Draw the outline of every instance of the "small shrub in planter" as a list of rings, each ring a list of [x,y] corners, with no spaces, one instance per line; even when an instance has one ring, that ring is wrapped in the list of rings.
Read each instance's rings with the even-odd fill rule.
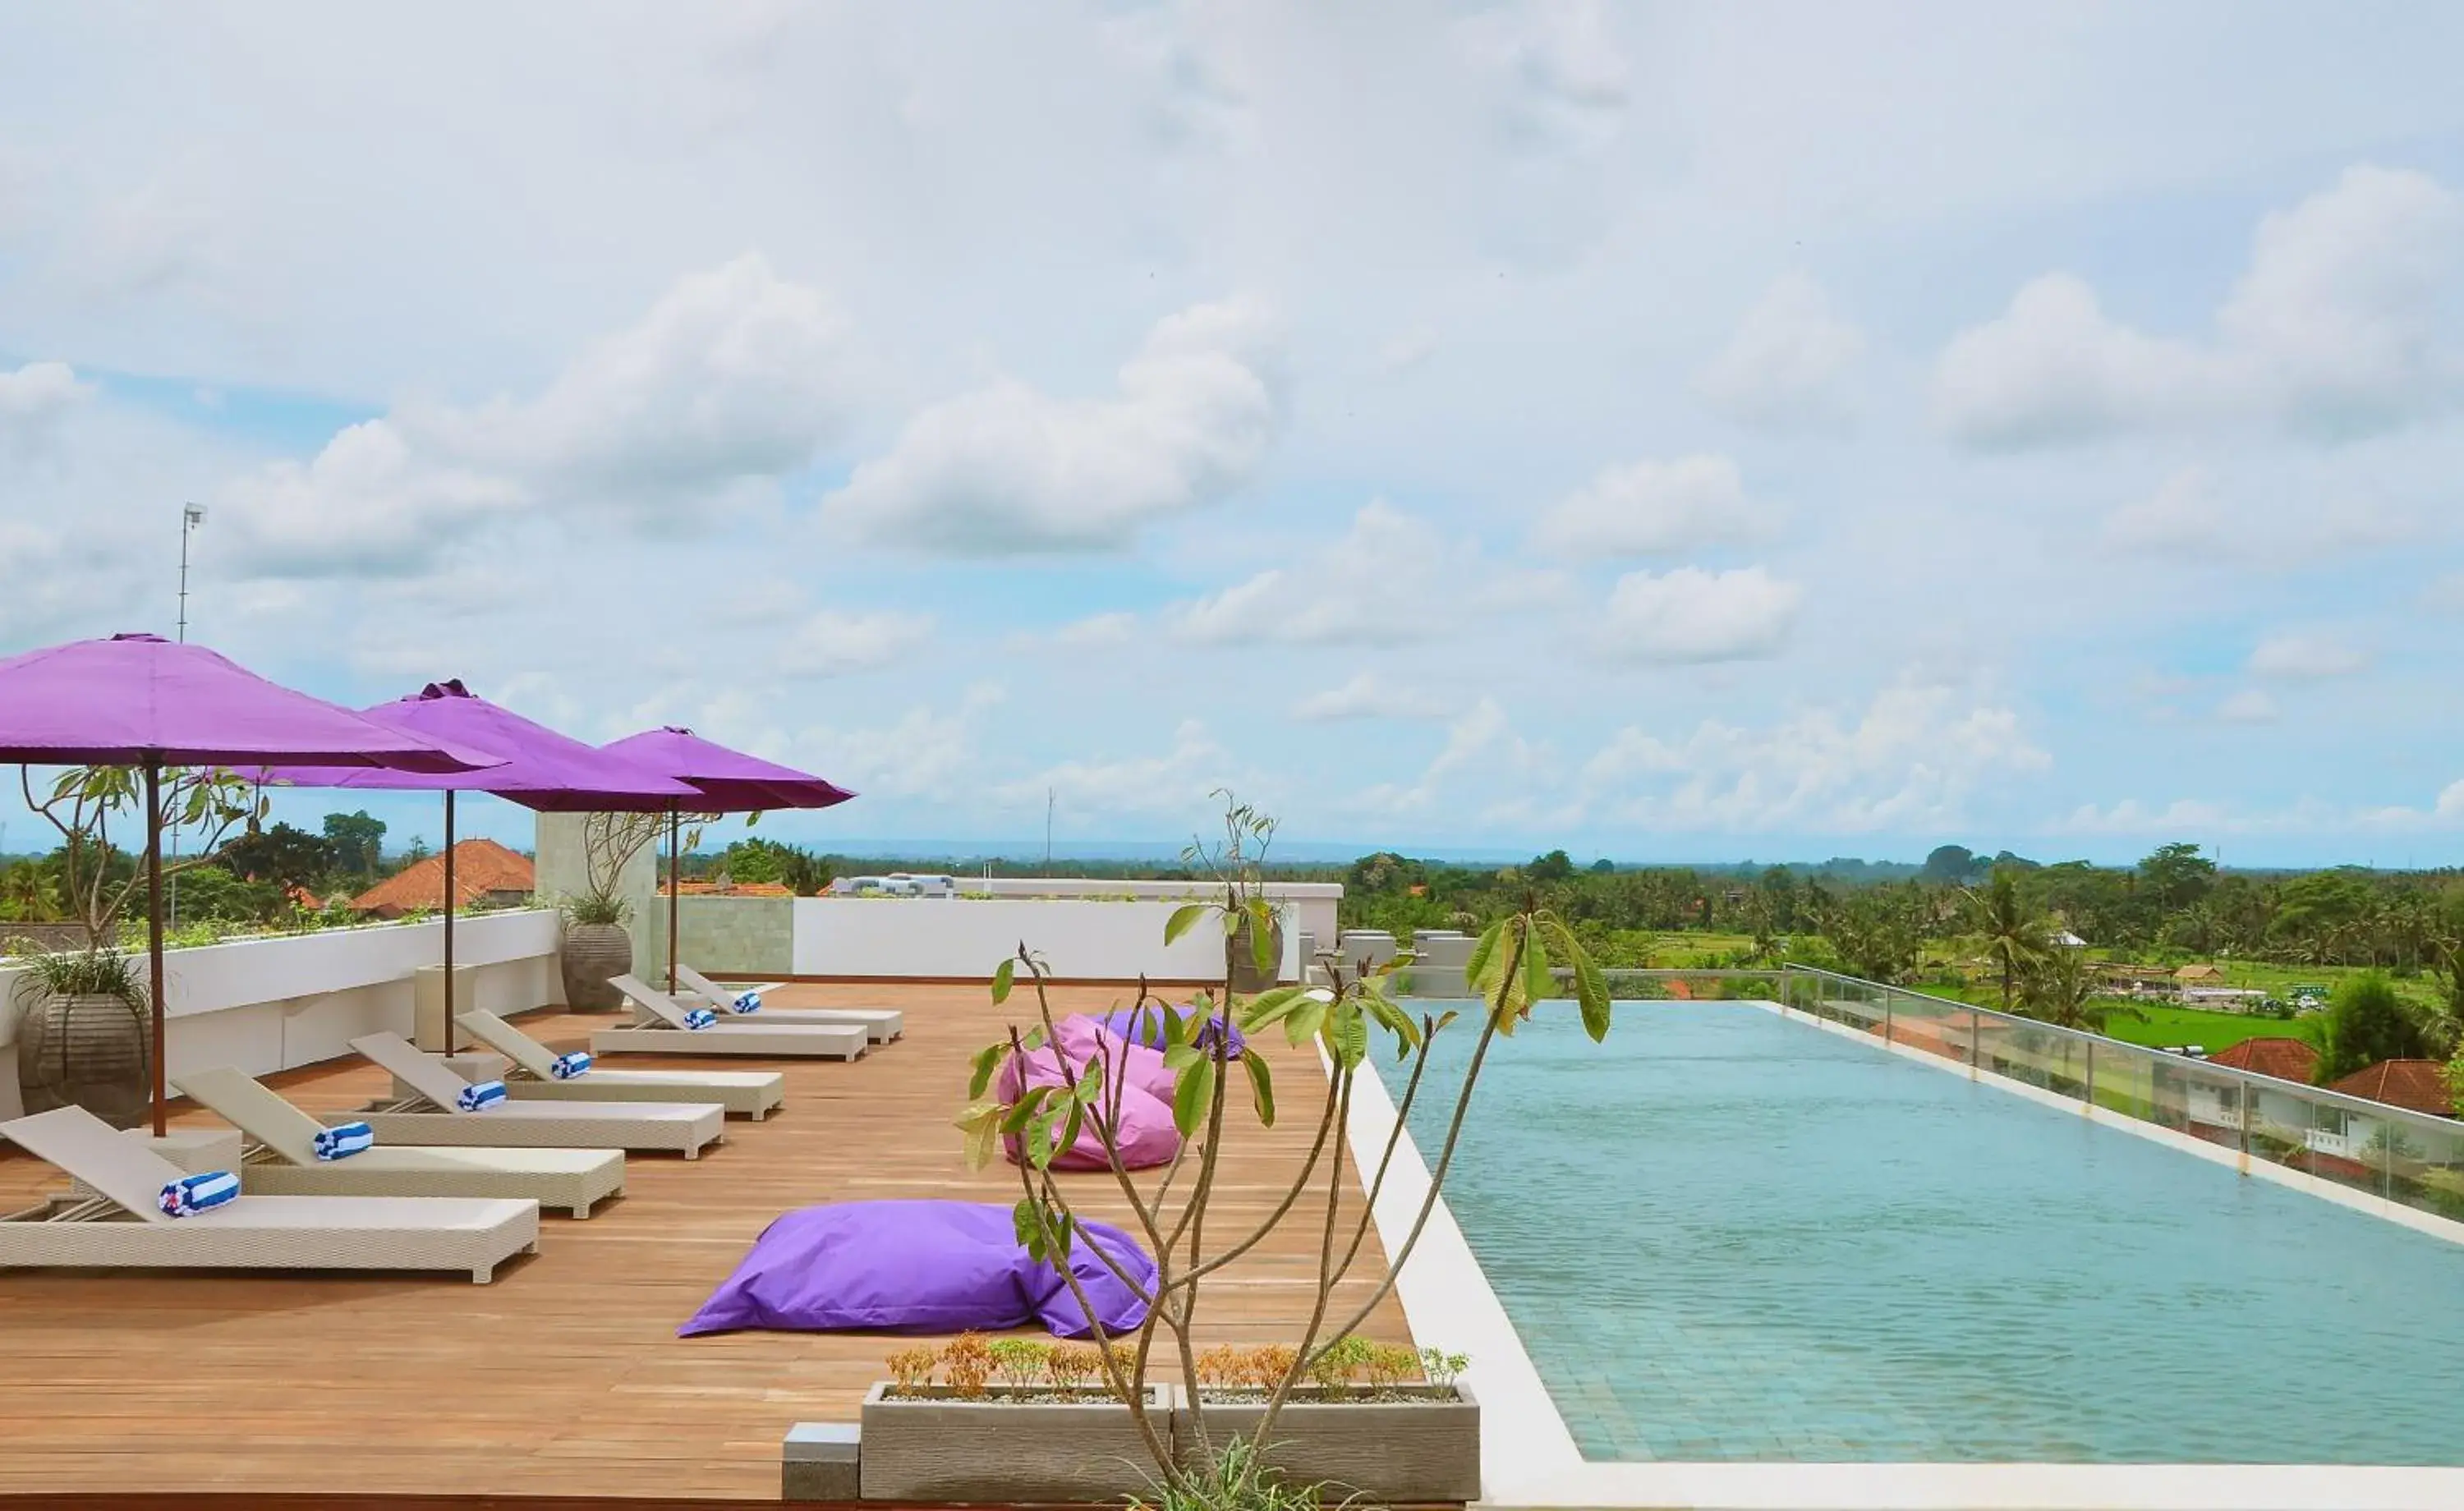
[[[860,1494],[867,1500],[1079,1503],[1117,1501],[1145,1484],[1135,1467],[1150,1460],[1133,1416],[1105,1383],[1097,1347],[963,1334],[940,1349],[914,1347],[889,1356],[891,1380],[872,1387],[861,1408]],[[1174,1405],[1169,1388],[1157,1384],[1150,1390],[1144,1412],[1168,1429]]]
[[[1134,1234],[1156,1261],[1155,1279],[1143,1284],[1103,1259],[1147,1310],[1141,1327],[1067,1367],[1097,1374],[1112,1402],[1108,1417],[1052,1418],[1044,1433],[1084,1433],[1064,1460],[1121,1456],[1123,1439],[1148,1458],[1138,1480],[1116,1476],[1100,1492],[1055,1496],[1047,1483],[986,1478],[976,1494],[1007,1500],[1137,1499],[1169,1506],[1315,1505],[1322,1484],[1406,1501],[1478,1497],[1478,1409],[1450,1371],[1408,1385],[1413,1366],[1353,1337],[1387,1297],[1425,1229],[1461,1140],[1483,1064],[1542,1000],[1560,996],[1551,957],[1568,967],[1585,1028],[1596,1040],[1611,1026],[1607,978],[1563,922],[1529,896],[1479,938],[1464,968],[1480,1005],[1469,1014],[1412,1015],[1397,1002],[1390,978],[1414,959],[1405,952],[1375,971],[1360,972],[1331,952],[1319,955],[1327,983],[1244,993],[1230,951],[1221,1003],[1251,1047],[1235,1056],[1229,1036],[1194,1034],[1220,1011],[1206,993],[1185,1013],[1142,989],[1133,1010],[1157,1008],[1181,1153],[1167,1169],[1133,1174],[1119,1146],[1121,1082],[1108,1084],[1103,1061],[1072,1065],[1063,1051],[1060,1078],[1001,1078],[1004,1063],[1059,1043],[1046,964],[1024,944],[994,971],[992,996],[1005,1004],[1024,977],[1032,1009],[974,1059],[969,1106],[958,1119],[970,1164],[980,1170],[1007,1151],[1020,1184],[1017,1230],[1029,1254],[1055,1262],[1071,1254],[1084,1187],[1056,1178],[1054,1164],[1092,1126]],[[1347,1112],[1375,1040],[1389,1042],[1406,1081],[1397,1100],[1397,1130],[1425,1090],[1432,1043],[1461,1020],[1476,1038],[1451,1100],[1427,1188],[1403,1234],[1383,1234],[1393,1255],[1385,1277],[1353,1306],[1333,1304],[1365,1246],[1397,1144],[1375,1161],[1365,1201],[1344,1199],[1341,1173],[1353,1159]],[[1288,1218],[1305,1223],[1322,1253],[1307,1324],[1293,1344],[1234,1354],[1197,1348],[1191,1334],[1209,1278],[1265,1241]],[[1240,1206],[1268,1214],[1252,1221],[1207,1212],[1236,1125],[1236,1084],[1261,1127],[1277,1122],[1276,1088],[1261,1040],[1279,1028],[1293,1048],[1313,1047],[1331,1070],[1304,1114],[1317,1136],[1300,1169],[1281,1193],[1241,1187]],[[1262,865],[1274,821],[1227,798],[1224,843],[1185,849],[1186,863],[1213,877],[1218,897],[1176,909],[1164,930],[1166,944],[1203,925],[1250,947],[1249,967],[1270,972],[1275,912],[1264,894]],[[939,1433],[997,1435],[1014,1456],[1028,1434],[1008,1424],[1032,1399],[969,1380]],[[1149,1369],[1158,1360],[1199,1387],[1165,1412]],[[1367,1434],[1394,1452],[1319,1459],[1307,1445]],[[865,1423],[865,1495],[875,1496],[872,1402]],[[1054,1263],[1085,1316],[1097,1315],[1067,1263]],[[954,1491],[902,1479],[899,1495],[965,1500]],[[1427,1458],[1440,1466],[1414,1479],[1401,1460]],[[1047,1378],[1064,1374],[1058,1348],[1047,1359]],[[989,1478],[997,1455],[971,1457]],[[986,1098],[998,1081],[1020,1086]]]

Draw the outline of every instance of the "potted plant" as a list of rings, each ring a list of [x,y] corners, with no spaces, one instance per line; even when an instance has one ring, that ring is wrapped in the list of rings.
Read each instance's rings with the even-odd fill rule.
[[[586,891],[563,902],[563,928],[560,949],[560,968],[568,1006],[577,1011],[610,1012],[620,1005],[622,994],[608,984],[612,977],[631,973],[633,962],[632,941],[626,926],[630,909],[621,895],[625,869],[660,832],[666,815],[650,813],[593,813],[582,822]]]
[[[1092,1127],[1108,1169],[1097,1179],[1122,1198],[1157,1271],[1150,1282],[1132,1276],[1097,1243],[1085,1246],[1144,1306],[1143,1324],[1096,1351],[1112,1418],[1100,1429],[1115,1443],[1126,1426],[1148,1459],[1080,1500],[1133,1496],[1213,1506],[1244,1502],[1267,1487],[1282,1504],[1309,1504],[1335,1483],[1391,1500],[1468,1499],[1477,1491],[1477,1405],[1459,1380],[1460,1360],[1420,1361],[1421,1390],[1406,1391],[1396,1353],[1364,1353],[1354,1335],[1388,1296],[1436,1207],[1487,1056],[1553,991],[1551,957],[1569,967],[1584,1027],[1596,1040],[1611,1026],[1607,978],[1562,921],[1529,896],[1476,942],[1465,971],[1481,1001],[1466,1027],[1474,1035],[1423,1193],[1405,1231],[1381,1235],[1393,1253],[1384,1278],[1338,1311],[1335,1302],[1364,1246],[1406,1120],[1426,1087],[1432,1045],[1466,1015],[1412,1014],[1395,1000],[1389,981],[1409,953],[1364,974],[1331,953],[1320,956],[1325,984],[1240,993],[1228,968],[1221,1010],[1205,993],[1185,1015],[1140,988],[1137,1008],[1158,1010],[1180,1151],[1168,1165],[1133,1176],[1119,1145],[1123,1090],[1100,1062],[1061,1063],[1059,1080],[1000,1076],[1009,1060],[1060,1044],[1045,964],[1024,945],[993,973],[994,1001],[1008,1002],[1023,974],[1032,986],[1032,1010],[974,1058],[969,1106],[958,1119],[970,1165],[982,1169],[1008,1150],[1022,1191],[1014,1220],[1027,1252],[1053,1263],[1084,1316],[1097,1316],[1069,1262],[1086,1189],[1055,1170]],[[1221,1368],[1204,1370],[1191,1332],[1211,1279],[1288,1221],[1305,1222],[1321,1259],[1309,1280],[1308,1320],[1292,1345],[1248,1360],[1233,1387]],[[1279,1109],[1265,1056],[1234,1050],[1232,1036],[1208,1029],[1223,1010],[1249,1040],[1279,1030],[1294,1047],[1312,1046],[1329,1069],[1307,1120],[1316,1132],[1300,1169],[1277,1191],[1243,1184],[1226,1205],[1264,1218],[1209,1212],[1237,1124],[1274,1125]],[[1248,939],[1263,970],[1274,917],[1261,880],[1274,821],[1227,798],[1224,843],[1185,849],[1187,863],[1211,874],[1219,896],[1176,909],[1164,931],[1167,943],[1204,924]],[[1365,1200],[1345,1196],[1352,1092],[1379,1039],[1392,1045],[1403,1083],[1394,1136],[1372,1165]],[[1369,1451],[1331,1457],[1336,1437],[1361,1432],[1394,1434],[1434,1456],[1446,1495],[1423,1495],[1393,1455]],[[1158,1349],[1196,1389],[1159,1414],[1150,1375]],[[945,1436],[984,1430],[1007,1406],[988,1392],[982,1413],[942,1426]],[[1317,1432],[1320,1408],[1375,1408],[1379,1414]],[[875,1416],[868,1410],[863,1458],[870,1484]],[[1039,1499],[1006,1484],[986,1488],[1001,1500]],[[1245,1085],[1248,1115],[1235,1114],[1234,1083]],[[1355,1373],[1378,1388],[1352,1393]],[[1015,1093],[986,1096],[998,1080]]]
[[[967,1332],[938,1349],[924,1346],[891,1354],[887,1361],[893,1379],[872,1386],[861,1408],[860,1492],[863,1499],[924,1502],[1089,1503],[1115,1500],[1141,1481],[1134,1467],[1150,1456],[1136,1425],[1105,1380],[1104,1347],[1024,1338],[990,1339]],[[1169,1428],[1174,1401],[1168,1386],[1145,1386],[1144,1416]]]
[[[35,953],[19,978],[15,1004],[19,1010],[17,1069],[21,1103],[29,1114],[76,1104],[122,1129],[139,1125],[149,1108],[152,1085],[151,987],[140,963],[118,943],[122,919],[145,884],[141,866],[112,839],[113,824],[144,801],[138,776],[126,768],[92,766],[67,769],[39,799],[29,768],[20,768],[25,805],[59,832],[62,842],[56,856],[58,887],[85,934],[82,948]],[[233,825],[263,813],[247,783],[229,771],[202,769],[167,772],[162,790],[162,821],[198,832],[201,840],[192,854],[163,864],[165,878],[207,863]]]
[[[1288,1391],[1265,1460],[1287,1479],[1322,1487],[1327,1494],[1384,1505],[1476,1500],[1480,1495],[1480,1408],[1460,1378],[1468,1363],[1464,1356],[1347,1335],[1319,1351],[1305,1384]],[[1179,1411],[1204,1409],[1216,1442],[1262,1442],[1267,1406],[1295,1363],[1295,1349],[1277,1346],[1258,1348],[1217,1347],[1199,1355],[1195,1385],[1185,1392]],[[1175,1434],[1186,1467],[1202,1471],[1194,1431]]]

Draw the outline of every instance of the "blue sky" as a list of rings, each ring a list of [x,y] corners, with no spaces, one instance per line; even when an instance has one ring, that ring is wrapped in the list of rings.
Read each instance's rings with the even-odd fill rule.
[[[0,646],[171,624],[180,501],[206,501],[190,609],[195,636],[291,684],[356,705],[446,676],[593,740],[671,721],[825,772],[863,800],[774,829],[803,840],[1039,838],[1050,791],[1062,838],[1169,841],[1206,821],[1209,790],[1233,784],[1310,843],[1648,858],[1916,856],[1937,843],[2119,859],[2189,839],[2248,863],[2450,864],[2464,834],[2464,701],[2450,669],[2464,616],[2464,110],[2448,77],[2464,16],[2438,6],[1488,6],[702,7],[200,7],[139,13],[11,6],[0,93]],[[474,802],[474,827],[520,840],[519,815]],[[409,799],[386,813],[398,835],[433,822]]]

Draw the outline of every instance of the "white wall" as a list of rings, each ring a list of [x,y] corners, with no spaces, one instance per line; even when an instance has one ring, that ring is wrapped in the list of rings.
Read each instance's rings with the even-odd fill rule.
[[[793,971],[797,975],[986,977],[1024,941],[1060,977],[1132,980],[1140,975],[1168,980],[1219,980],[1223,973],[1223,936],[1219,923],[1193,929],[1168,947],[1162,933],[1179,901],[1087,901],[1067,899],[858,898],[825,896],[795,900]],[[1298,978],[1298,932],[1284,904],[1285,977]],[[1117,894],[1126,884],[1100,884]]]
[[[1125,880],[1099,878],[984,878],[951,872],[957,887],[964,892],[989,892],[993,898],[1066,898],[1098,896],[1148,899],[1212,900],[1219,890],[1209,883],[1192,881]],[[1286,930],[1310,932],[1322,948],[1330,946],[1336,936],[1338,909],[1344,890],[1341,883],[1267,883],[1264,893],[1285,909]]]
[[[409,1035],[412,1021],[412,971],[442,960],[442,923],[429,921],[240,941],[169,952],[165,958],[167,1071],[230,1064],[256,1076],[344,1056],[351,1037],[389,1029]],[[544,909],[524,909],[456,920],[456,964],[473,966],[474,1006],[501,1013],[519,1012],[562,1001],[557,960],[559,915]],[[15,995],[19,969],[0,967],[0,1118],[20,1112],[14,1048],[21,1007]]]

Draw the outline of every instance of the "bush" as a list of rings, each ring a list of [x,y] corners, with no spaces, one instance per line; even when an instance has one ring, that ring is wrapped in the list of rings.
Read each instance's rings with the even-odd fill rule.
[[[2422,1032],[2387,976],[2373,970],[2349,979],[2332,991],[2324,1025],[2324,1052],[2321,1058],[2319,1077],[2322,1084],[2388,1060],[2423,1058],[2426,1048]]]

